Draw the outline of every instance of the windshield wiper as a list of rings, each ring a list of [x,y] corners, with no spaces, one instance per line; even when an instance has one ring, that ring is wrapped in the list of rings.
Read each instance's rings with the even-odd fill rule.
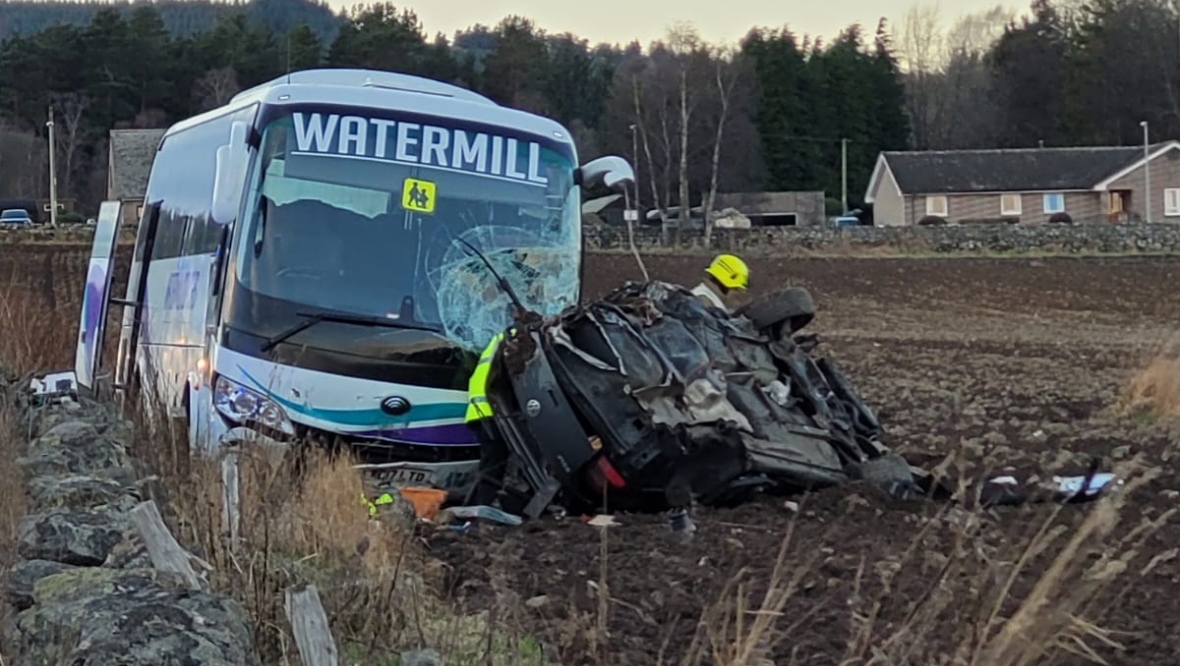
[[[320,322],[330,322],[343,323],[411,330],[420,330],[436,333],[440,332],[438,328],[426,325],[407,323],[382,317],[318,311],[319,312],[296,312],[298,316],[307,318],[303,321],[271,337],[261,346],[260,351],[267,352],[275,346],[280,343]]]

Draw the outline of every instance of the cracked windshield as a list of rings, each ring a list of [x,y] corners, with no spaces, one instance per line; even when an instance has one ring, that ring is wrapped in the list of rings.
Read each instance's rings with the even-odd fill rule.
[[[271,122],[264,131],[260,168],[250,191],[248,220],[238,262],[241,285],[263,296],[310,307],[434,327],[464,347],[476,349],[508,325],[510,299],[479,255],[483,255],[527,307],[551,315],[576,301],[579,267],[580,213],[572,157],[534,138],[477,129],[452,127],[422,119],[368,118],[345,114],[296,112]]]

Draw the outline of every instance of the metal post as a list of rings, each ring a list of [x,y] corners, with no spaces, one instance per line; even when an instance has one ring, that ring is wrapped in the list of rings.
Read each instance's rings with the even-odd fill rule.
[[[50,106],[48,112],[48,120],[47,124],[48,132],[49,156],[48,155],[49,169],[50,209],[50,222],[51,226],[56,227],[57,223],[57,197],[56,180],[55,157],[55,142],[53,112],[52,106]]]
[[[842,182],[842,208],[841,215],[846,214],[849,210],[848,206],[847,169],[847,149],[848,139],[841,139],[841,160]]]
[[[1152,223],[1152,199],[1150,169],[1150,156],[1149,129],[1147,121],[1141,121],[1141,125],[1143,129],[1144,168],[1145,186],[1145,197],[1146,223]]]

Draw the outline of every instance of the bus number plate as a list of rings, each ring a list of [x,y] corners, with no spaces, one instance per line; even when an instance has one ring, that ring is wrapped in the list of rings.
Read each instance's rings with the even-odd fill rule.
[[[373,474],[380,482],[398,486],[418,486],[431,485],[434,475],[432,471],[410,468],[393,468],[393,469],[374,471]]]

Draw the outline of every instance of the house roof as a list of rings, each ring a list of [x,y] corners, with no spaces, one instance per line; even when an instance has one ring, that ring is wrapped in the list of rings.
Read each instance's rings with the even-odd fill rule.
[[[901,191],[907,194],[981,193],[985,192],[1087,190],[1096,189],[1117,174],[1135,168],[1143,162],[1143,146],[1111,146],[1107,147],[1083,147],[909,152],[882,152],[871,180],[867,200],[871,202],[883,168],[888,168]],[[1176,141],[1153,144],[1150,149],[1153,159],[1160,153],[1180,146]]]
[[[111,172],[109,180],[110,186],[108,197],[112,199],[142,199],[145,194],[151,167],[158,146],[166,130],[162,129],[119,129],[110,131],[110,142]]]

